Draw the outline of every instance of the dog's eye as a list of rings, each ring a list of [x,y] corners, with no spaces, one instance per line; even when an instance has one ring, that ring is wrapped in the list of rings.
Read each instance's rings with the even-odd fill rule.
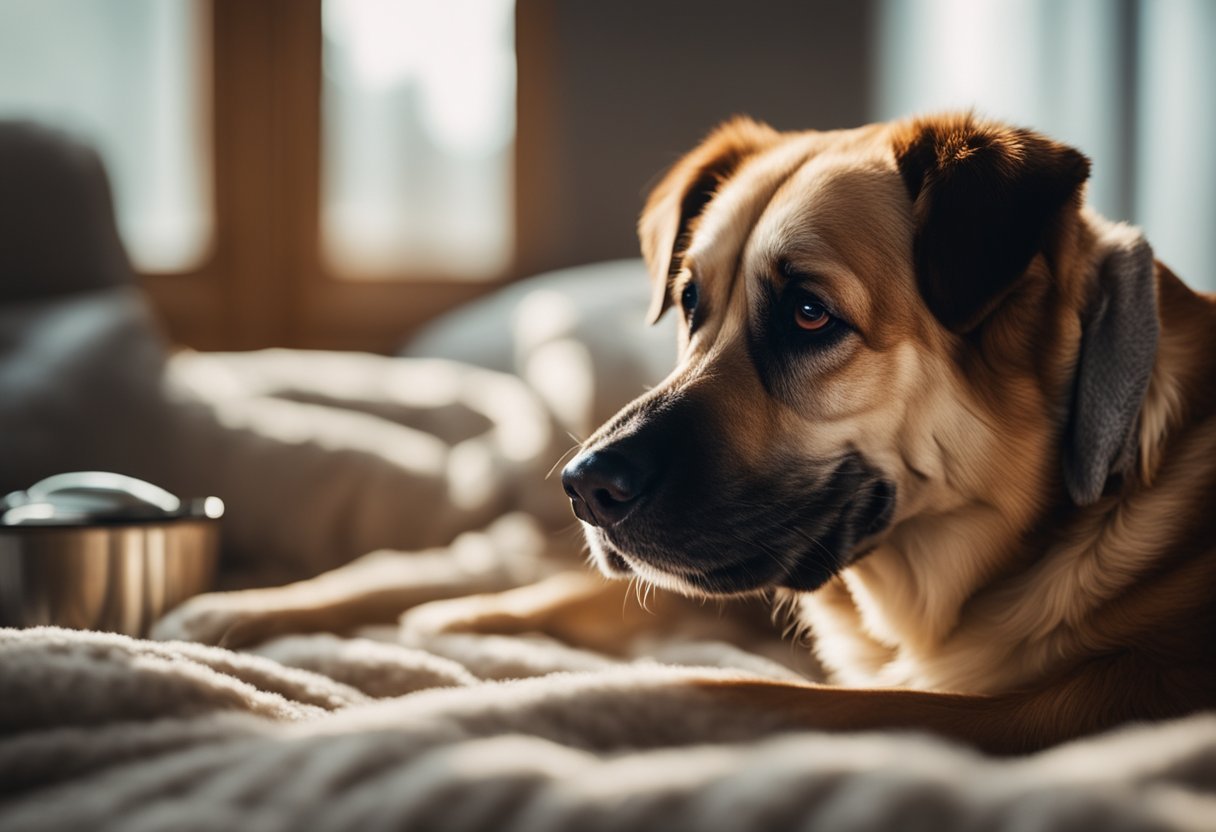
[[[691,322],[698,303],[698,289],[695,282],[689,281],[685,285],[681,295],[681,304],[687,319]]]
[[[808,297],[799,300],[794,311],[795,322],[799,329],[809,332],[820,332],[830,328],[835,319],[822,304],[812,297]]]

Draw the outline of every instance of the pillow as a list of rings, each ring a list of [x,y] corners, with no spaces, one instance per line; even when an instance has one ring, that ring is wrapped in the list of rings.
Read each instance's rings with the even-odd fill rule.
[[[160,388],[167,350],[143,295],[131,285],[64,296],[0,304],[0,458],[0,493],[23,488],[44,477],[67,470],[101,469],[159,481],[173,465],[173,425]]]
[[[162,484],[180,493],[220,495],[228,506],[224,524],[225,548],[242,570],[259,570],[258,582],[315,574],[377,548],[417,550],[447,544],[462,531],[480,528],[505,512],[525,511],[552,529],[569,523],[568,507],[557,478],[544,476],[569,443],[536,396],[516,377],[450,361],[395,358],[350,352],[267,350],[241,353],[179,353],[168,362],[167,391],[182,444],[173,470]]]
[[[274,582],[311,575],[377,548],[415,549],[448,544],[461,531],[482,526],[506,511],[522,510],[553,527],[569,522],[559,480],[544,475],[570,443],[535,394],[516,377],[451,362],[411,360],[364,354],[282,350],[224,354],[183,352],[169,358],[144,296],[134,286],[0,305],[0,493],[24,488],[49,475],[71,470],[108,470],[145,479],[183,496],[219,495],[228,505],[222,529],[227,568],[243,573],[237,580]]]
[[[567,431],[583,439],[627,402],[666,376],[675,364],[675,315],[651,328],[644,324],[650,295],[647,272],[640,258],[599,263],[551,272],[518,282],[435,320],[402,348],[400,355],[441,357],[518,375],[540,395]]]
[[[111,199],[109,180],[97,152],[66,134],[28,122],[0,121],[0,270],[0,303],[135,283],[129,264],[118,234]]]

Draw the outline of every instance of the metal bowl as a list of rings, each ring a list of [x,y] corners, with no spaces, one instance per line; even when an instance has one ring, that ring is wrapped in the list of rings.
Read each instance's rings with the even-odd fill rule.
[[[23,627],[49,625],[141,635],[164,613],[186,599],[211,587],[216,565],[223,503],[214,497],[185,501],[145,481],[106,472],[76,472],[53,476],[23,491],[6,496],[0,506],[0,626]]]

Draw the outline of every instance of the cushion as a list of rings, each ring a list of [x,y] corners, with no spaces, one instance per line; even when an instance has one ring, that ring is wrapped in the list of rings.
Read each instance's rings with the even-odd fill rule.
[[[441,357],[519,375],[543,398],[567,431],[584,438],[627,402],[666,376],[674,365],[676,316],[671,315],[652,328],[645,323],[650,291],[646,269],[640,258],[591,264],[547,273],[519,282],[437,319],[401,348],[400,355]]]

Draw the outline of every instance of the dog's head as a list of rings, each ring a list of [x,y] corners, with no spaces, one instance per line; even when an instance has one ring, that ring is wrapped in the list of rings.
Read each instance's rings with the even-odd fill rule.
[[[741,118],[723,126],[671,170],[652,193],[639,223],[642,248],[654,281],[652,319],[674,306],[682,317],[679,365],[662,384],[626,407],[591,437],[563,473],[563,482],[601,568],[692,593],[734,593],[778,586],[810,591],[910,524],[963,505],[988,504],[1015,529],[1060,500],[1093,501],[1112,472],[1124,466],[1136,411],[1108,417],[1109,403],[1088,401],[1076,370],[1087,320],[1093,317],[1095,238],[1080,205],[1089,163],[1079,152],[1037,134],[959,115],[840,131],[785,134]],[[1120,403],[1143,395],[1147,374],[1141,357]],[[1097,360],[1095,373],[1124,372],[1117,357]],[[1098,428],[1078,427],[1077,413],[1096,410]]]

